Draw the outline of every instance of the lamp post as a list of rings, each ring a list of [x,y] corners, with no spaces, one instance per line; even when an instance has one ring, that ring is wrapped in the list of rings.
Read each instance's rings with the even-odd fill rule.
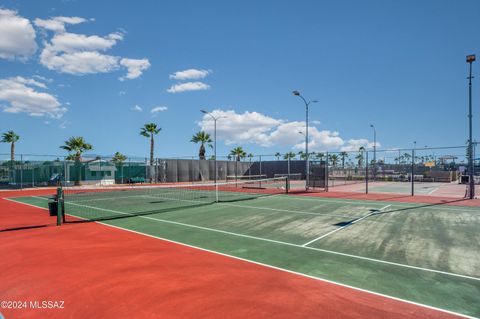
[[[208,112],[204,110],[200,110],[202,113],[208,115],[213,119],[214,123],[214,182],[216,185],[217,181],[217,149],[216,145],[217,143],[216,130],[217,124],[217,120],[221,118],[224,118],[224,116],[218,117],[213,116],[212,113]]]
[[[474,173],[473,152],[473,148],[472,125],[472,85],[472,64],[476,59],[476,55],[468,55],[466,58],[466,62],[469,63],[469,78],[468,76],[469,84],[469,112],[468,116],[469,120],[469,136],[468,151],[469,181],[469,198],[474,200],[475,194]]]
[[[306,120],[305,144],[306,162],[305,172],[306,176],[306,186],[305,188],[308,192],[309,186],[309,162],[308,141],[308,128],[309,126],[308,121],[308,117],[309,105],[312,103],[316,103],[319,101],[315,100],[307,101],[300,93],[300,92],[295,90],[292,94],[301,98],[305,104]]]
[[[373,165],[373,179],[375,182],[376,178],[376,129],[374,125],[372,124],[370,124],[370,127],[373,128],[374,136],[374,143],[373,150],[374,148]]]

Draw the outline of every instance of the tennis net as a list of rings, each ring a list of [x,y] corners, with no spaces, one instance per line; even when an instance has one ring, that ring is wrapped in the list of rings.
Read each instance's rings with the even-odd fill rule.
[[[70,187],[63,189],[63,200],[66,214],[85,220],[96,221],[162,213],[214,204],[218,202],[232,202],[250,200],[262,197],[287,193],[289,188],[288,179],[281,176],[281,178],[274,178],[223,183],[154,185],[130,186],[106,186],[102,187],[96,186]],[[68,222],[71,217],[66,217]]]

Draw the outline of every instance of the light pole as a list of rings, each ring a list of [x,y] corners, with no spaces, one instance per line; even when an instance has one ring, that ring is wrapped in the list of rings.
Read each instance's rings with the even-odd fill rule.
[[[472,125],[472,80],[473,76],[472,75],[472,64],[476,59],[476,55],[468,55],[466,58],[466,62],[469,63],[469,110],[468,119],[469,117],[469,137],[468,150],[469,182],[469,198],[474,200],[475,194],[474,173],[473,152],[473,148]]]
[[[217,149],[216,145],[217,143],[216,130],[217,124],[217,120],[221,118],[224,118],[224,116],[218,117],[213,116],[212,113],[208,112],[204,110],[200,110],[202,113],[208,115],[213,119],[214,123],[214,183],[217,184]]]
[[[309,105],[312,103],[316,103],[319,101],[315,100],[307,101],[300,93],[300,92],[295,90],[292,94],[301,98],[305,104],[306,118],[306,122],[305,143],[306,163],[305,171],[306,175],[306,188],[304,189],[308,190],[309,186],[309,162],[308,141],[308,128],[309,126],[308,121],[308,117]]]
[[[373,176],[374,182],[376,179],[376,129],[374,125],[372,124],[370,124],[370,127],[373,128],[374,136],[374,143],[373,150],[374,148],[373,164]]]

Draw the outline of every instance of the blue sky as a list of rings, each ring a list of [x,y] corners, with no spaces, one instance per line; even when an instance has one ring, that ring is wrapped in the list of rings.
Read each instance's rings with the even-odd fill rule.
[[[0,132],[12,129],[22,136],[17,148],[18,153],[63,154],[58,147],[69,136],[82,136],[95,147],[95,154],[111,154],[117,151],[130,155],[148,155],[149,141],[138,133],[144,123],[155,122],[163,129],[157,138],[156,156],[165,157],[195,155],[198,147],[189,141],[193,133],[201,128],[212,131],[212,123],[198,111],[204,108],[226,118],[219,120],[218,152],[223,155],[236,146],[243,146],[249,153],[260,154],[301,150],[304,146],[299,130],[304,126],[304,108],[300,99],[292,95],[292,90],[300,90],[306,98],[319,100],[311,108],[311,149],[315,151],[355,149],[362,145],[372,146],[372,122],[376,127],[381,148],[411,147],[415,139],[420,146],[462,145],[467,140],[467,53],[480,54],[480,1],[126,1],[7,1],[2,1],[0,19]],[[474,80],[474,135],[479,139],[479,125],[480,77]],[[8,145],[0,144],[0,153],[9,153]],[[477,60],[473,72],[479,74],[480,64]]]

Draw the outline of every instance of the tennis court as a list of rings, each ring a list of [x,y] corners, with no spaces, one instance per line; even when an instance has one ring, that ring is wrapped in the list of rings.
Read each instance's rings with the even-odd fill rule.
[[[220,184],[216,188],[211,185],[199,185],[189,186],[73,189],[65,191],[65,207],[68,224],[95,222],[179,243],[320,279],[329,281],[471,317],[480,317],[480,252],[478,248],[480,220],[479,207],[373,201],[297,196],[288,194],[284,178],[264,180],[259,186],[258,181]],[[47,206],[49,196],[10,197],[11,201],[42,207]]]

